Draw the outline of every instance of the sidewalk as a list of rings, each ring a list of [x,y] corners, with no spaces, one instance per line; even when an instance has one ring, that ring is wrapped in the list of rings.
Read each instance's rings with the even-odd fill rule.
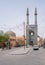
[[[9,53],[9,55],[22,55],[26,54],[30,51],[30,47],[28,48],[23,49],[25,48],[23,47],[20,48]]]

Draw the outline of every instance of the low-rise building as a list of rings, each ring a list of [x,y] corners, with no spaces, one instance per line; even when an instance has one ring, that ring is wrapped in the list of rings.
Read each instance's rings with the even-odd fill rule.
[[[11,47],[15,47],[16,45],[16,33],[15,33],[12,31],[8,31],[4,34],[8,34],[9,36],[10,43]]]

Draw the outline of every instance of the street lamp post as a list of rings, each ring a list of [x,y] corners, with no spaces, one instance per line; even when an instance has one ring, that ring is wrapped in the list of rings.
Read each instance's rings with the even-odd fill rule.
[[[24,50],[25,48],[25,22],[23,22],[24,30]]]

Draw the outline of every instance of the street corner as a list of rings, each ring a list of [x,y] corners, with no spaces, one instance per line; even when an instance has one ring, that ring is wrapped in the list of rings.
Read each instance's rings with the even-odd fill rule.
[[[25,48],[20,48],[20,49],[9,52],[8,55],[23,55],[27,54],[30,50],[30,48],[27,48],[23,49]]]

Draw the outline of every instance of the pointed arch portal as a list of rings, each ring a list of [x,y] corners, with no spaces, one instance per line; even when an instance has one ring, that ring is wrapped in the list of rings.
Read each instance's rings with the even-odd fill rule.
[[[34,42],[33,41],[34,33],[35,35],[34,31],[30,30],[29,31],[29,45],[32,45],[33,47]]]

